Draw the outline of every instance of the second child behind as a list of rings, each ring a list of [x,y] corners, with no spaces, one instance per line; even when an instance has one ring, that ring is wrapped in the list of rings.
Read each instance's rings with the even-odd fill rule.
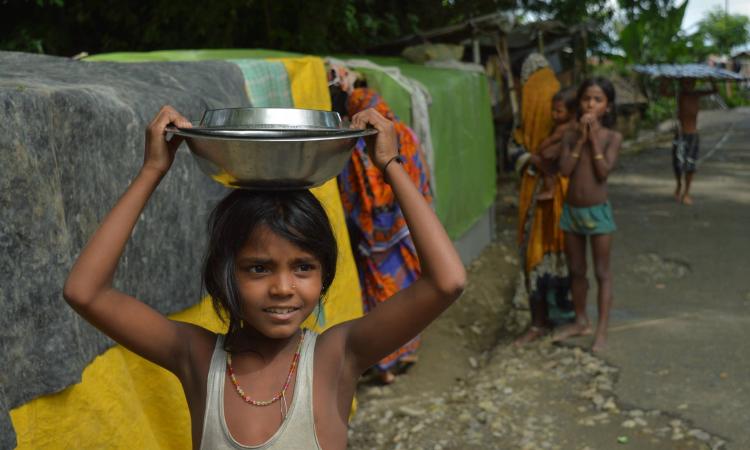
[[[555,124],[553,131],[539,146],[539,156],[535,155],[531,158],[539,158],[537,165],[542,168],[541,178],[543,183],[542,190],[536,199],[541,200],[553,200],[555,191],[555,178],[559,171],[559,160],[563,138],[568,131],[574,130],[577,125],[577,104],[576,91],[572,88],[566,88],[558,92],[552,99],[552,118]]]
[[[612,234],[616,229],[608,197],[607,178],[615,166],[622,141],[621,134],[611,129],[615,122],[615,90],[611,82],[604,78],[596,77],[583,82],[578,91],[579,119],[578,128],[567,133],[563,141],[560,163],[560,175],[571,177],[560,224],[565,233],[565,248],[571,279],[571,288],[576,318],[574,323],[562,328],[552,340],[558,341],[573,336],[591,334],[590,322],[586,312],[586,300],[588,288],[586,260],[587,240],[591,243],[598,289],[598,321],[592,351],[597,352],[603,350],[606,344],[609,315],[612,303],[612,275],[610,267],[610,256],[612,241]]]

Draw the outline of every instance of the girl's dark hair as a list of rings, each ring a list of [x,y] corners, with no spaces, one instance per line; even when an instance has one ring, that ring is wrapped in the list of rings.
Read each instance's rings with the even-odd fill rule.
[[[234,334],[240,327],[242,307],[235,276],[235,259],[239,250],[258,227],[264,224],[273,232],[314,256],[320,262],[322,270],[322,286],[321,299],[331,285],[335,275],[337,258],[337,243],[325,210],[313,194],[306,190],[286,191],[256,191],[237,189],[226,196],[213,210],[208,221],[209,243],[203,263],[203,288],[211,296],[214,309],[222,320],[229,319],[229,335]]]
[[[616,122],[615,97],[615,90],[614,86],[607,78],[601,77],[595,77],[584,80],[578,90],[576,99],[579,106],[580,102],[586,90],[592,86],[597,86],[601,88],[605,95],[608,103],[607,107],[607,111],[602,118],[602,125],[608,128],[612,128]],[[582,113],[580,107],[576,116],[580,119]]]
[[[553,104],[557,102],[562,102],[569,114],[577,114],[578,108],[578,100],[576,96],[576,92],[574,88],[569,87],[560,90],[553,96],[552,101]]]

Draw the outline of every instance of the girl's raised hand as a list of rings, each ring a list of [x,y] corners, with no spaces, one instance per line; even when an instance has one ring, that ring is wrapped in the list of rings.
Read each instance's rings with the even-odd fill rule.
[[[592,119],[589,123],[589,135],[592,140],[597,134],[601,128],[601,123],[599,119],[595,116],[592,115]]]
[[[585,116],[582,116],[578,123],[578,129],[579,133],[578,144],[582,144],[588,140],[589,130],[589,126],[587,122],[583,120]]]
[[[582,140],[584,141],[592,139],[595,136],[599,126],[600,126],[599,122],[597,118],[594,114],[590,113],[586,113],[581,116],[580,123],[585,128],[585,132]]]
[[[183,116],[172,107],[168,105],[164,105],[146,129],[146,136],[143,168],[152,169],[163,175],[168,171],[172,164],[177,150],[183,139],[178,136],[174,136],[169,140],[166,139],[166,128],[169,124],[173,124],[181,128],[188,128],[192,127],[190,121]]]
[[[358,129],[364,129],[369,125],[378,130],[378,134],[371,138],[366,139],[368,155],[375,165],[382,171],[385,165],[393,158],[398,155],[398,148],[396,131],[393,123],[384,117],[374,109],[367,109],[354,115],[352,119],[352,127]]]

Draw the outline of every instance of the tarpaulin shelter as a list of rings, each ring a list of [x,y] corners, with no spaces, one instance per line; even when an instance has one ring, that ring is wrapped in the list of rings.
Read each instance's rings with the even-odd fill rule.
[[[409,125],[413,125],[411,110],[410,93],[381,68],[388,67],[397,68],[402,75],[418,81],[426,88],[430,95],[429,118],[434,157],[434,202],[437,213],[465,262],[472,260],[491,240],[493,231],[492,212],[496,189],[495,152],[494,132],[487,80],[483,73],[447,68],[431,67],[410,63],[401,57],[367,57],[374,65],[368,67],[354,66],[356,70],[366,74],[368,85],[380,93],[397,115]],[[347,61],[348,55],[338,55],[342,60]]]

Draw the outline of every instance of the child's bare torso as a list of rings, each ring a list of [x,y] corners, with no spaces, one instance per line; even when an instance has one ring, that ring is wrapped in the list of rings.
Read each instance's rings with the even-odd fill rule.
[[[566,202],[572,206],[579,207],[587,207],[602,204],[608,201],[608,191],[606,179],[600,180],[597,175],[594,168],[593,151],[589,142],[586,142],[580,152],[580,158],[569,178],[570,180],[566,200]],[[609,142],[614,138],[614,132],[606,128],[601,128],[597,133],[596,139],[602,141],[602,148],[609,148]],[[577,140],[580,136],[578,131],[572,131],[573,141]]]

